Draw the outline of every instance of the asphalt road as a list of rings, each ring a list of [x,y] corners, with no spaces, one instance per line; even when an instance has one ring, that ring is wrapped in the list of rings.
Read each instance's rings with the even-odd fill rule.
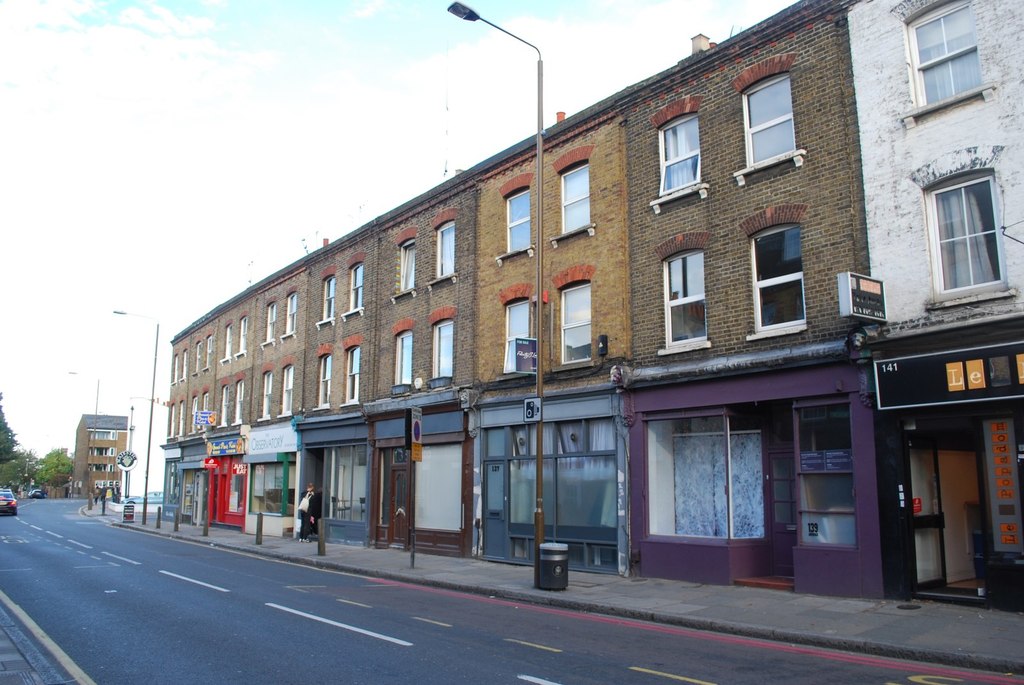
[[[451,684],[456,683],[616,684],[837,683],[876,684],[1021,683],[1021,679],[762,641],[544,607],[315,569],[106,526],[100,519],[79,517],[77,500],[26,501],[19,517],[0,517],[0,588],[66,656],[64,665],[98,683],[373,683]]]

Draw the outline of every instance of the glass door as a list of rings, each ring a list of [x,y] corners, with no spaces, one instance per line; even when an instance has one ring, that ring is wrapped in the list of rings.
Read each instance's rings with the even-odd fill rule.
[[[937,450],[934,441],[919,438],[908,441],[908,449],[910,472],[910,494],[914,555],[916,571],[916,587],[923,588],[946,585],[943,541],[944,517],[942,509]]]

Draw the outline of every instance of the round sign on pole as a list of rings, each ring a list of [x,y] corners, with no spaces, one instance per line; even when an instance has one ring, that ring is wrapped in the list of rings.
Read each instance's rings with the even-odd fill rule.
[[[123,471],[130,471],[136,467],[138,463],[138,457],[132,452],[127,450],[121,452],[117,455],[116,462],[119,469]]]

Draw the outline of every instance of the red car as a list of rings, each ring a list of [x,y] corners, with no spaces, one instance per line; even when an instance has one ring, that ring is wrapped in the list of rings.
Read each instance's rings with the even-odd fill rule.
[[[11,490],[7,489],[0,489],[0,513],[8,513],[17,516],[17,500]]]

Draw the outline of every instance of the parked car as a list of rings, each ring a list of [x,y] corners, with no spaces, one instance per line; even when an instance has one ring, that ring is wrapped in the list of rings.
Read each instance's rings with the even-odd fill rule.
[[[146,499],[148,500],[147,509],[153,508],[159,506],[163,506],[163,492],[152,492],[147,495]],[[135,495],[123,499],[121,504],[133,503],[137,510],[143,506],[143,496]]]
[[[6,513],[17,516],[17,500],[10,489],[0,489],[0,513]]]
[[[47,495],[45,491],[41,489],[33,489],[29,494],[29,498],[36,499],[43,499],[47,497]]]

